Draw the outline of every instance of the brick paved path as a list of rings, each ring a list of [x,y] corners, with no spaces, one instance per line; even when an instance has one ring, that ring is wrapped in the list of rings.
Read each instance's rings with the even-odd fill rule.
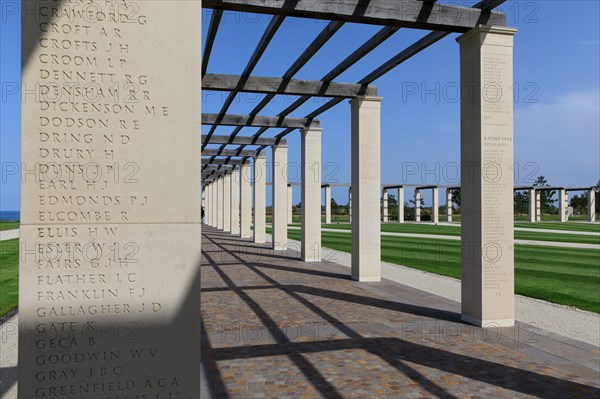
[[[356,283],[349,278],[349,269],[331,262],[308,264],[292,258],[298,254],[275,252],[204,226],[201,311],[203,325],[202,348],[203,364],[209,381],[204,381],[205,390],[214,398],[403,398],[429,397],[452,398],[475,397],[502,397],[587,398],[600,397],[599,365],[600,351],[593,346],[535,330],[533,326],[519,324],[514,328],[481,329],[460,323],[459,305],[433,295],[388,281],[377,283]]]

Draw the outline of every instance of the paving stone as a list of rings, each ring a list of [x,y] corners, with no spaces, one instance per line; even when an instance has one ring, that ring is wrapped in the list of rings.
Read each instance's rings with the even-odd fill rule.
[[[203,324],[202,355],[210,381],[211,396],[215,398],[407,398],[485,398],[542,397],[547,398],[600,397],[600,383],[596,369],[600,355],[596,349],[556,336],[536,336],[534,341],[523,341],[522,325],[487,331],[460,322],[459,307],[434,295],[389,281],[378,283],[359,283],[349,280],[348,269],[330,262],[302,263],[293,251],[278,254],[265,246],[234,238],[205,227],[203,243],[206,249],[202,271],[201,311]]]

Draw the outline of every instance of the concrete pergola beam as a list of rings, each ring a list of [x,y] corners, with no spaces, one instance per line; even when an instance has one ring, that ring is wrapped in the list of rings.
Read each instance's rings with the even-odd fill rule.
[[[208,171],[225,171],[225,172],[229,171],[233,169],[234,165],[226,165],[224,164],[220,165],[210,164],[206,164],[201,168],[203,168],[203,172]]]
[[[232,115],[233,114],[228,114],[221,117],[219,114],[202,114],[202,124],[205,125],[230,126],[245,127],[256,127],[279,128],[289,128],[300,129],[308,127],[312,127],[316,128],[320,127],[320,122],[317,120],[313,120],[305,118],[286,118],[266,116]]]
[[[229,150],[225,149],[221,150],[217,149],[204,149],[202,152],[202,156],[216,156],[239,157],[254,157],[258,155],[258,151],[252,150]]]
[[[243,159],[217,158],[213,158],[215,159],[202,159],[202,165],[239,165],[243,164],[248,163],[248,161]]]
[[[366,84],[340,83],[312,80],[301,80],[277,78],[265,77],[255,77],[251,76],[247,78],[237,75],[213,74],[206,74],[202,80],[202,89],[205,90],[239,92],[246,92],[268,94],[289,95],[323,97],[346,98],[354,98],[361,95],[372,96],[377,96],[377,88]]]
[[[328,0],[317,2],[313,0],[299,0],[292,2],[285,0],[203,0],[203,7],[224,10],[318,19],[333,20],[346,22],[434,30],[441,30],[453,32],[465,32],[481,24],[485,25],[506,26],[506,16],[500,13],[440,4],[430,1],[404,0]]]
[[[244,145],[270,146],[280,144],[284,144],[286,143],[285,139],[267,138],[259,138],[236,136],[238,137],[222,136],[211,136],[208,141],[206,135],[202,135],[202,141],[206,144],[221,144]]]

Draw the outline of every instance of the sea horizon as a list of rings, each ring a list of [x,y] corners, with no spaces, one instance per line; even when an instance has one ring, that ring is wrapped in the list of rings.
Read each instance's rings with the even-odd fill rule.
[[[20,212],[19,210],[15,211],[8,211],[0,210],[0,221],[9,222],[20,221]]]

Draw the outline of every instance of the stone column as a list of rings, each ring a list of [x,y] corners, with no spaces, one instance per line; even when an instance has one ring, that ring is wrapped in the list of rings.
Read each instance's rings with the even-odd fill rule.
[[[361,96],[350,101],[351,107],[351,164],[352,171],[351,184],[353,205],[352,230],[352,278],[359,281],[381,281],[380,216],[380,120],[381,98]]]
[[[536,220],[537,222],[541,222],[542,218],[542,213],[541,194],[541,190],[536,190],[535,192],[536,216]]]
[[[288,224],[292,224],[293,222],[293,192],[292,185],[288,183]]]
[[[314,128],[302,129],[301,142],[301,168],[302,174],[301,221],[302,225],[301,232],[301,257],[304,262],[317,262],[321,261],[321,139],[322,129]]]
[[[231,234],[236,236],[240,236],[240,167],[235,167],[231,174],[231,186],[230,190],[231,196],[231,211],[230,216],[231,230]]]
[[[452,192],[449,188],[446,191],[446,211],[447,221],[448,223],[452,222],[453,212],[453,199]]]
[[[435,225],[439,223],[439,190],[437,187],[433,187],[435,188],[432,188],[432,221]]]
[[[568,220],[568,197],[567,193],[565,189],[560,189],[558,193],[559,199],[558,207],[559,217],[560,222],[567,222]]]
[[[222,230],[224,229],[224,184],[225,176],[218,177],[217,184],[217,229]]]
[[[112,2],[24,1],[22,5],[22,49],[21,158],[24,166],[21,193],[19,295],[18,398],[101,398],[122,396],[200,398],[200,344],[201,186],[201,36],[202,10],[200,1],[185,1],[176,5],[155,1],[136,2],[133,8]],[[61,112],[61,103],[80,105]],[[164,132],[176,132],[177,139],[168,138]],[[0,342],[0,352],[5,356],[5,342]],[[52,141],[52,134],[68,139]],[[97,105],[103,112],[89,112]],[[65,200],[48,202],[54,196]],[[67,221],[57,215],[68,215]]]
[[[398,223],[404,223],[404,188],[400,186],[397,190],[398,202]]]
[[[349,222],[352,223],[352,187],[350,187],[348,191],[348,206],[349,218]]]
[[[211,184],[207,184],[205,188],[205,224],[209,226],[210,226],[210,222],[212,201]]]
[[[287,207],[288,202],[287,181],[287,167],[288,149],[287,144],[280,144],[272,147],[273,158],[272,173],[273,184],[272,185],[272,207],[273,211],[272,232],[272,249],[282,251],[287,249],[287,222],[288,218]]]
[[[414,199],[414,204],[415,202],[414,210],[414,218],[415,222],[420,222],[421,220],[421,194],[420,190],[416,189],[415,188]]]
[[[250,238],[253,236],[252,229],[252,192],[251,175],[250,171],[251,167],[250,164],[243,164],[241,167],[241,173],[240,200],[241,204],[240,209],[240,234],[242,238]]]
[[[256,157],[254,163],[254,243],[265,243],[266,241],[265,231],[266,225],[266,158],[263,152]]]
[[[513,172],[513,98],[511,88],[513,84],[513,36],[516,30],[511,28],[482,26],[474,29],[459,37],[461,66],[461,179],[462,237],[461,241],[462,265],[461,293],[462,319],[477,326],[514,326],[514,245]]]
[[[212,221],[212,227],[217,228],[218,224],[218,214],[219,210],[218,199],[218,189],[219,187],[218,182],[218,178],[211,183],[213,187],[213,191],[212,196],[213,200]]]
[[[231,173],[227,173],[223,179],[223,228],[224,232],[230,233],[231,231]]]
[[[389,196],[388,191],[384,189],[382,193],[382,213],[381,211],[382,217],[382,222],[387,223],[389,220],[389,215],[388,204]]]
[[[536,222],[537,218],[536,217],[536,211],[537,207],[536,202],[536,190],[534,189],[529,189],[529,222]]]
[[[325,224],[331,224],[332,221],[331,216],[331,186],[326,186],[324,187],[325,193]]]
[[[595,197],[595,193],[596,195],[595,189],[592,189],[588,190],[588,221],[593,222],[595,222],[596,218],[595,205],[596,198]]]

